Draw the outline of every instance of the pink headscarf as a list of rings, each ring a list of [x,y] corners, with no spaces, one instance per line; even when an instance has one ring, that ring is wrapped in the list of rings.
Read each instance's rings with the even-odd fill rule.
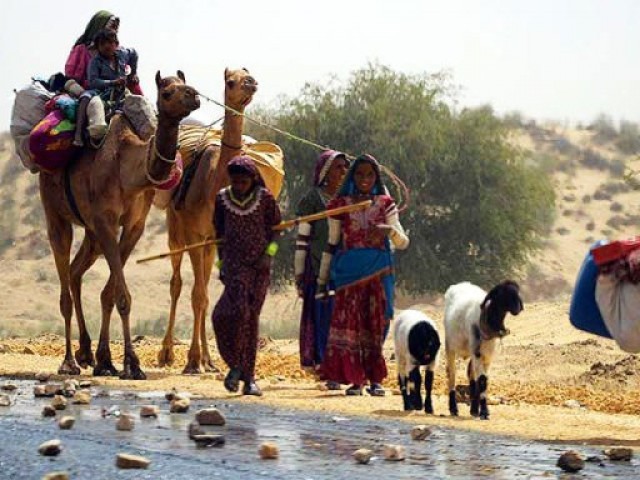
[[[313,182],[315,186],[321,186],[326,176],[329,171],[334,160],[339,157],[343,157],[346,161],[346,155],[342,152],[334,150],[324,150],[319,156],[316,162]]]

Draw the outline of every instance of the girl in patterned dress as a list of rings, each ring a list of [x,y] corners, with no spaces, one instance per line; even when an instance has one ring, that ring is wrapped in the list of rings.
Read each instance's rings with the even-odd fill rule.
[[[265,186],[252,159],[247,156],[236,156],[229,162],[228,169],[232,184],[217,194],[214,213],[214,225],[217,239],[222,242],[218,247],[220,278],[225,288],[212,313],[212,320],[218,348],[221,356],[230,369],[224,381],[225,388],[232,392],[238,391],[240,379],[244,382],[242,393],[246,395],[263,395],[255,380],[255,367],[259,336],[259,316],[269,287],[271,260],[277,251],[272,227],[280,223],[281,217],[279,208],[273,196]]]
[[[319,295],[326,295],[326,286],[330,278],[336,291],[328,343],[320,371],[323,378],[337,382],[352,385],[346,390],[346,395],[361,395],[363,386],[369,381],[370,387],[367,391],[375,397],[386,394],[380,384],[388,373],[382,351],[385,333],[393,314],[394,277],[391,244],[397,249],[406,249],[410,242],[399,222],[397,206],[382,182],[379,164],[371,155],[362,155],[353,163],[336,198],[327,205],[328,209],[350,205],[369,199],[373,202],[367,209],[332,217],[328,220],[329,230],[328,246],[322,257],[318,282]]]

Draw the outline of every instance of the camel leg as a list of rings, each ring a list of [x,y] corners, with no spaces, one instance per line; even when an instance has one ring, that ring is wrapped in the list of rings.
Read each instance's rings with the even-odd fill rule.
[[[183,254],[171,255],[172,275],[170,285],[171,304],[170,309],[169,323],[164,337],[162,343],[162,347],[158,354],[158,363],[160,367],[172,365],[175,360],[175,355],[173,350],[174,340],[174,332],[177,306],[182,287],[181,266]],[[172,250],[185,246],[175,240],[171,221],[166,223],[168,223],[169,249]]]
[[[219,373],[220,371],[214,364],[211,358],[206,332],[207,314],[209,303],[209,299],[208,288],[215,256],[215,246],[208,246],[203,248],[204,252],[204,306],[202,309],[202,318],[200,322],[201,360],[203,368],[208,372],[214,372]]]
[[[109,335],[111,314],[115,303],[115,288],[113,275],[110,275],[107,283],[101,293],[101,298],[102,316],[98,346],[96,350],[96,363],[93,373],[94,376],[117,376],[119,373],[113,364],[110,349],[110,340]]]
[[[95,366],[95,361],[91,347],[91,339],[87,329],[81,301],[81,294],[82,278],[84,274],[95,262],[98,257],[99,253],[96,248],[95,240],[91,238],[89,233],[85,232],[85,236],[79,249],[71,264],[70,280],[71,292],[73,299],[79,331],[79,348],[75,353],[75,358],[81,368],[86,368],[90,366]]]
[[[80,370],[75,361],[72,354],[71,331],[71,322],[72,318],[73,302],[70,291],[70,253],[73,234],[72,225],[62,218],[58,216],[48,208],[46,202],[43,202],[47,216],[47,220],[48,234],[60,283],[61,290],[60,295],[60,310],[65,322],[65,356],[61,365],[58,370],[58,374],[71,375],[80,375]]]
[[[204,320],[204,316],[206,312],[207,296],[205,278],[204,251],[200,248],[189,251],[194,277],[194,282],[191,299],[192,306],[194,317],[194,321],[191,345],[188,354],[188,361],[183,371],[183,374],[195,374],[200,373],[201,356],[200,343],[200,335],[202,330],[200,325]]]
[[[123,269],[123,263],[117,237],[119,215],[111,211],[101,211],[94,215],[96,233],[106,259],[109,265],[114,285],[114,300],[122,321],[124,344],[124,355],[123,370],[120,375],[120,379],[146,379],[144,372],[140,369],[139,360],[135,353],[131,340],[130,321],[131,297],[126,284]],[[101,337],[98,352],[101,346],[108,346],[109,340],[109,334],[108,329],[101,328]],[[111,313],[105,311],[105,305],[103,304],[103,328],[105,315]],[[131,250],[136,243],[132,243]],[[126,233],[122,232],[124,238]],[[144,222],[141,227],[144,228]]]

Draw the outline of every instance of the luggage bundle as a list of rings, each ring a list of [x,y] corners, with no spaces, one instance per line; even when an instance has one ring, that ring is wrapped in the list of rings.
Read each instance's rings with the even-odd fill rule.
[[[607,338],[613,338],[623,350],[633,353],[640,353],[640,237],[635,237],[630,239],[610,242],[600,241],[594,244],[585,259],[578,275],[572,298],[570,310],[570,322],[577,328]]]

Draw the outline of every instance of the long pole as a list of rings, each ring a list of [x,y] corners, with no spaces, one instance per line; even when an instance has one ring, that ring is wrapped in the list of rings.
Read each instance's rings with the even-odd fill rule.
[[[314,214],[303,216],[290,220],[284,221],[273,227],[273,231],[280,231],[285,230],[300,223],[310,222],[319,220],[342,214],[366,209],[372,204],[372,200],[366,200],[358,203],[320,212]],[[207,240],[163,253],[139,259],[135,262],[138,264],[167,257],[173,255],[179,254],[193,249],[215,244],[220,244],[223,240]]]

